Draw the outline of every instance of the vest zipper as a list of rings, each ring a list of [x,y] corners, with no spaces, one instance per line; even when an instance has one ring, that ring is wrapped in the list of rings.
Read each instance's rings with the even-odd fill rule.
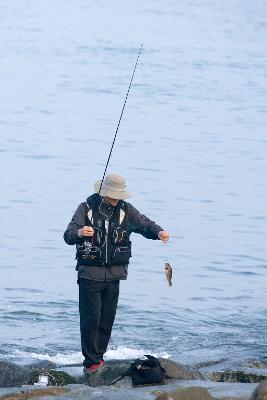
[[[109,224],[109,220],[105,220],[105,230],[106,236],[105,234],[106,240],[106,264],[108,263],[108,238]]]

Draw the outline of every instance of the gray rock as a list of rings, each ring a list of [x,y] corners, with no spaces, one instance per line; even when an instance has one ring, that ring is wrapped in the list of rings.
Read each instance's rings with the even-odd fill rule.
[[[226,361],[228,360],[226,359],[221,359],[217,360],[210,360],[202,362],[200,362],[194,365],[194,368],[198,369],[203,368],[205,368],[219,364],[221,364]]]
[[[200,387],[192,387],[188,388],[179,388],[172,392],[168,393],[163,393],[158,396],[155,400],[212,400],[213,398],[210,394],[207,389]]]
[[[107,366],[99,368],[98,370],[84,377],[79,377],[79,383],[83,383],[93,387],[98,386],[105,385],[109,385],[123,374],[128,370],[131,364],[132,360],[112,360],[114,361],[109,361]],[[159,359],[161,365],[166,371],[166,379],[193,380],[203,380],[205,379],[201,373],[195,369],[175,362],[164,358]],[[131,379],[128,377],[124,377],[117,385],[123,386],[127,386],[131,385]]]
[[[38,382],[39,375],[47,375],[49,380],[49,385],[60,386],[67,385],[73,383],[77,383],[76,379],[65,372],[42,368],[34,368],[33,365],[25,366],[20,366],[10,362],[0,361],[0,387],[19,387],[23,385],[32,385],[36,382]],[[43,363],[39,363],[35,365],[47,365],[49,364]]]
[[[218,371],[213,373],[209,375],[210,380],[217,382],[231,382],[250,383],[256,383],[264,381],[267,377],[264,375],[257,374],[244,371],[236,370],[238,371]]]
[[[58,396],[67,394],[71,391],[70,390],[69,388],[60,388],[51,387],[47,388],[35,388],[31,389],[27,388],[24,388],[22,392],[12,392],[8,394],[1,396],[1,400],[28,400],[45,397],[46,398],[50,398],[51,397],[53,399]]]
[[[58,366],[54,363],[48,360],[43,360],[28,364],[26,365],[27,369],[35,370],[36,369],[56,369],[57,367]]]
[[[62,386],[74,383],[85,384],[93,387],[113,384],[113,382],[127,371],[131,364],[132,360],[114,360],[108,362],[106,366],[101,367],[97,370],[85,376],[84,374],[78,377],[74,377],[65,372],[61,371],[55,370],[56,365],[47,361],[27,365],[22,367],[12,363],[6,362],[0,362],[0,387],[18,387],[22,385],[32,384],[38,381],[38,375],[47,375],[49,379],[49,385],[58,386]],[[166,371],[166,379],[193,380],[202,380],[204,379],[203,375],[193,368],[165,359],[161,358],[160,362]],[[131,381],[130,377],[124,377],[117,385],[125,387],[131,386]]]
[[[131,364],[132,360],[112,360],[114,361],[109,361],[107,366],[102,367],[95,371],[85,377],[79,377],[79,383],[83,383],[93,387],[97,386],[106,385],[110,385],[114,380],[118,378],[128,370]],[[159,359],[161,365],[166,371],[166,379],[193,380],[204,380],[203,375],[193,368],[172,361],[164,358]],[[116,385],[124,386],[128,386],[131,384],[131,380],[128,376],[123,379]]]
[[[13,363],[2,361],[0,361],[0,387],[16,387],[27,384],[30,376],[30,372],[27,368],[19,366]]]
[[[225,397],[220,397],[219,399],[215,398],[218,400],[248,400],[248,397],[240,397],[232,396],[228,397],[229,396]]]
[[[267,369],[267,361],[263,360],[249,360],[247,364],[247,366],[250,366],[255,368],[264,369],[264,368]]]
[[[111,385],[115,380],[119,378],[127,372],[132,362],[128,360],[112,360],[114,361],[109,361],[107,365],[101,367],[97,370],[89,374],[81,376],[77,379],[79,383],[88,385],[92,387],[107,385]],[[128,386],[129,381],[129,377],[124,377],[123,380],[120,380],[120,386]]]
[[[252,394],[250,398],[250,400],[267,400],[267,380],[266,380],[256,387],[256,388]]]
[[[174,400],[174,398],[168,393],[163,393],[158,396],[157,397],[155,400]]]
[[[205,380],[204,376],[196,369],[170,360],[168,359],[160,358],[160,363],[163,368],[165,368],[166,372],[166,378],[169,379],[190,380]]]

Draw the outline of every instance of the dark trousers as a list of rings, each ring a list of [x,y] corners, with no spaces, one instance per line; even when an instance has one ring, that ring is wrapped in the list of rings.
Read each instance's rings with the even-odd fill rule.
[[[84,366],[88,367],[94,364],[98,364],[106,351],[111,334],[113,323],[115,318],[119,294],[119,280],[113,281],[103,282],[80,278],[78,281],[79,285],[79,303],[80,321],[81,343],[82,351],[84,358]]]

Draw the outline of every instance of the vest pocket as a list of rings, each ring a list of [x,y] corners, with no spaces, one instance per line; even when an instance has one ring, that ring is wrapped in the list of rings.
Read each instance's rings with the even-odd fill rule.
[[[112,263],[113,265],[128,264],[131,256],[131,248],[127,247],[118,247],[113,251],[112,258]]]
[[[120,226],[115,229],[114,230],[112,236],[112,242],[113,244],[122,246],[126,244],[127,244],[127,231],[122,227]]]
[[[78,260],[79,265],[100,265],[102,264],[101,257],[101,251],[99,247],[95,246],[91,246],[86,248],[86,246],[82,245],[84,246],[77,246],[77,255],[76,257]]]

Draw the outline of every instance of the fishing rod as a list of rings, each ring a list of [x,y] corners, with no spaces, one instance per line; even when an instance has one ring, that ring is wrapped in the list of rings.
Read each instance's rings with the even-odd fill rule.
[[[100,186],[98,194],[100,194],[100,193],[105,176],[106,172],[111,156],[112,152],[115,142],[119,128],[121,121],[122,117],[126,104],[133,80],[140,55],[143,46],[143,42],[140,47],[135,65],[131,78],[130,82],[126,96],[122,109],[119,120],[114,137],[110,151],[107,162],[105,168],[104,172]]]

